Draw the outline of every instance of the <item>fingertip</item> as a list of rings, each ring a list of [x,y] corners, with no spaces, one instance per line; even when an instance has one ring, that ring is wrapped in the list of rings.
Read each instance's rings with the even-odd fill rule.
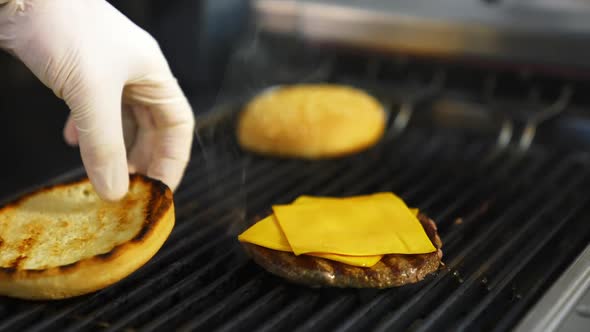
[[[186,165],[186,162],[181,161],[172,159],[162,158],[148,168],[148,177],[160,180],[164,183],[174,192],[178,186],[183,176]]]
[[[124,151],[110,153],[100,158],[95,158],[101,154],[94,154],[87,153],[85,145],[82,145],[83,159],[89,179],[93,185],[96,192],[101,199],[112,202],[121,200],[127,193],[129,189],[129,172],[124,153]]]
[[[65,135],[64,136],[64,140],[66,144],[72,147],[74,147],[78,146],[78,141],[76,139],[69,137]]]
[[[115,202],[119,201],[125,197],[129,189],[129,176],[126,171],[122,172],[119,171],[111,174],[101,174],[90,176],[91,181],[98,195],[102,200],[110,202]]]
[[[71,117],[68,117],[68,120],[67,120],[63,130],[63,136],[66,143],[71,146],[77,146],[78,144],[78,133],[74,123]]]

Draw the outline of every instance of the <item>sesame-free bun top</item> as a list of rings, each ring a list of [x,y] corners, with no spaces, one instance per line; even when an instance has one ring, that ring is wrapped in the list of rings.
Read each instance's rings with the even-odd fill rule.
[[[100,199],[87,178],[44,188],[28,194],[0,208],[0,295],[26,299],[46,300],[66,298],[90,293],[116,283],[142,266],[159,250],[171,232],[175,221],[172,191],[162,182],[138,175],[132,175],[130,181],[129,193],[119,202],[107,202]]]
[[[238,142],[244,149],[261,154],[295,158],[316,159],[342,156],[361,151],[376,144],[384,133],[386,117],[383,107],[374,97],[359,89],[347,86],[328,84],[299,84],[301,85],[282,86],[260,94],[254,98],[245,106],[238,120],[237,133]]]

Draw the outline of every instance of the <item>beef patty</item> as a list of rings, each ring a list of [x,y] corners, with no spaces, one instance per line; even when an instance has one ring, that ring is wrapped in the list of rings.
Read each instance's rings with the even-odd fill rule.
[[[437,251],[425,254],[386,254],[378,263],[371,267],[358,267],[318,257],[304,255],[296,256],[292,253],[274,250],[248,243],[241,243],[248,255],[258,264],[271,273],[293,282],[313,287],[367,288],[384,288],[395,287],[418,282],[422,280],[429,274],[438,270],[441,263],[442,253],[441,249],[442,243],[438,235],[436,224],[424,214],[419,213],[418,218]]]

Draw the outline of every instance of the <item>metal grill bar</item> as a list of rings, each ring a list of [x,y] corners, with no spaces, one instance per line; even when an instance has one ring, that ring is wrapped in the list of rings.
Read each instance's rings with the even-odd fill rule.
[[[382,303],[391,300],[392,298],[398,290],[394,290],[376,298],[371,302],[365,306],[353,316],[347,319],[339,329],[343,330],[347,330],[351,328],[359,328],[354,324],[357,324],[359,320],[370,321],[370,319],[366,319],[367,312],[377,306],[385,308],[388,307]],[[518,164],[524,161],[520,158],[511,159],[503,165],[494,166],[492,162],[502,162],[500,155],[496,155],[497,158],[489,159],[487,166],[494,170],[490,175],[487,182],[491,179],[497,178],[504,174],[509,170],[514,168]],[[429,197],[440,197],[440,191],[436,191]],[[475,189],[482,190],[481,184],[473,187]],[[461,197],[466,199],[473,194],[474,189],[469,195]],[[538,164],[533,163],[534,169],[539,168]],[[371,313],[377,316],[378,310],[375,310]],[[385,190],[389,189],[386,185],[383,189]],[[421,204],[421,206],[428,206],[425,204]],[[498,166],[504,166],[502,167],[496,167]],[[459,184],[461,181],[457,181]],[[430,188],[436,188],[435,186]]]
[[[496,181],[500,181],[501,177],[506,177],[505,173],[510,170],[516,161],[520,159],[515,158],[514,159],[510,159],[503,165],[498,166],[501,171],[500,173],[490,170],[491,174],[487,177],[481,178],[472,185],[465,194],[457,198],[445,207],[445,210],[436,216],[441,222],[441,229],[444,229],[449,226],[445,221],[452,211],[458,210],[458,207],[465,204],[468,200],[480,192],[482,187],[491,187]],[[549,158],[540,157],[542,158],[534,162],[527,170],[526,174],[536,174],[545,167],[549,159]],[[517,183],[525,180],[521,178],[513,182]]]
[[[352,173],[354,174],[349,174],[351,173],[347,174],[346,174],[345,178],[349,179],[347,180],[349,181],[355,178],[356,174]]]
[[[453,189],[453,181],[449,181],[444,178],[444,174],[448,174],[448,170],[443,167],[438,167],[431,171],[428,169],[429,176],[425,177],[417,183],[411,185],[407,191],[402,191],[402,196],[408,201],[416,200],[421,194],[427,193],[431,202],[436,202],[436,196],[440,198],[449,187]],[[433,196],[431,188],[436,188],[435,194]],[[464,174],[465,179],[469,177],[469,174]],[[427,207],[427,202],[420,205]],[[419,174],[424,174],[424,169]],[[458,180],[456,185],[459,185],[460,180]],[[387,190],[391,190],[390,186]]]
[[[238,314],[217,330],[218,331],[235,331],[239,329],[249,330],[253,328],[258,321],[271,313],[276,311],[285,300],[286,295],[284,290],[286,290],[283,286],[279,286],[270,291],[264,296],[252,304],[245,310]]]
[[[511,264],[508,264],[489,286],[491,292],[464,318],[462,323],[458,328],[462,330],[471,330],[471,327],[478,316],[482,315],[486,307],[490,306],[491,303],[498,298],[499,294],[504,291],[513,280],[516,275],[545,247],[566,224],[589,200],[579,202],[575,208],[567,212],[566,216],[562,218],[559,222],[553,224],[551,229],[547,233],[543,232],[542,237],[537,245],[531,244],[524,250],[520,250],[519,254],[513,259]],[[511,242],[501,248],[499,253],[495,255],[492,259],[500,257],[500,252],[507,252],[510,246],[517,246],[516,237]],[[522,229],[519,233],[517,238],[521,239],[526,235],[530,235],[530,227],[527,229]],[[536,216],[538,221],[541,213]],[[429,324],[433,324],[435,321],[429,321]]]
[[[183,244],[183,243],[181,243],[177,243],[177,246],[175,248],[181,247],[179,246]],[[96,304],[99,305],[100,305],[99,301],[97,301]],[[184,243],[186,246],[187,243],[188,245],[188,242],[186,242]],[[179,228],[181,229],[182,228],[182,224]],[[211,244],[211,248],[213,245],[214,244]],[[178,234],[177,232],[176,234]]]
[[[195,243],[194,235],[187,238],[179,239],[178,242],[174,242],[175,237],[171,237],[171,242],[178,246],[185,243],[188,248],[188,244]],[[274,173],[273,175],[281,177],[294,169],[293,164],[289,167],[284,167],[280,170]],[[261,181],[255,183],[259,186],[253,187],[249,187],[248,190],[252,192],[256,189],[261,190],[268,181],[263,180],[266,179],[271,179],[275,177],[268,177],[270,178],[265,178]],[[206,249],[213,248],[219,241],[229,241],[225,238],[222,237],[210,242],[206,245]],[[201,248],[187,259],[182,260],[184,261],[191,261],[205,251]],[[143,289],[138,289],[136,294],[143,294],[144,297],[148,294],[145,290],[150,289],[150,284],[146,283]],[[106,312],[110,309],[114,314],[121,309],[117,306],[109,307],[104,306],[102,311]],[[231,216],[219,222],[220,227],[221,225],[226,224],[232,220]],[[172,254],[176,253],[176,250],[165,251],[169,254],[166,256],[172,258],[178,256]],[[286,187],[291,183],[283,183],[274,188],[279,190],[284,187]],[[175,232],[175,234],[186,234],[180,226]],[[154,264],[157,264],[159,260],[164,258],[162,256],[154,258]],[[140,306],[136,311],[138,316],[143,310],[143,306]],[[168,273],[159,274],[158,279],[164,278]],[[91,316],[99,316],[105,314],[100,311]],[[268,199],[264,194],[260,198],[261,200]],[[164,299],[164,295],[152,300]],[[178,226],[187,225],[191,225],[187,222],[183,223]],[[78,329],[83,326],[75,326],[71,329]],[[127,317],[135,317],[134,315],[130,315]],[[84,323],[90,323],[91,319]],[[136,298],[134,299],[137,301],[140,299]],[[196,218],[203,217],[201,216],[197,216]],[[178,288],[173,291],[178,291]]]
[[[21,312],[5,321],[0,324],[0,330],[5,331],[11,331],[18,330],[23,327],[26,323],[36,319],[41,315],[46,308],[46,305],[34,305],[28,309]]]
[[[267,173],[267,177],[261,178],[261,180],[254,183],[252,190],[261,189],[260,186],[268,185],[268,182],[275,178],[281,178],[287,174],[291,173],[298,168],[298,165],[295,163],[280,166],[279,168],[277,163],[269,165],[272,166],[276,166],[271,171]],[[212,211],[223,211],[223,208],[232,203],[235,205],[236,201],[244,198],[239,195],[233,195],[226,198],[232,201],[229,202],[225,201],[222,202],[226,204],[219,203],[219,199],[224,193],[227,194],[227,191],[223,191],[213,191],[212,193],[218,196],[213,197],[207,195],[203,195],[205,199],[210,198],[214,202],[218,202],[216,205],[215,203],[216,210]],[[187,199],[194,196],[195,192],[190,189],[186,189],[186,194],[178,193],[179,199]],[[227,190],[232,192],[236,186],[241,184],[234,183],[231,190]],[[259,174],[264,174],[261,170]],[[205,211],[211,213],[208,209]],[[179,208],[182,209],[182,206]]]
[[[150,310],[155,310],[158,306],[162,306],[175,296],[175,295],[190,291],[199,285],[198,279],[215,267],[225,262],[230,256],[235,254],[237,248],[231,248],[233,249],[217,256],[202,267],[183,278],[180,282],[176,284],[174,288],[169,288],[165,290],[156,297],[144,304],[140,306],[140,310],[135,310],[117,321],[117,323],[112,325],[108,330],[115,331],[125,326],[130,322],[134,320],[143,320],[149,317]],[[116,313],[113,312],[104,314],[107,319],[116,319]],[[226,240],[226,245],[230,244]]]
[[[562,163],[544,178],[539,185],[540,190],[527,197],[517,205],[507,204],[509,208],[505,210],[505,216],[499,220],[513,219],[517,215],[524,212],[531,204],[535,199],[539,199],[544,194],[544,190],[548,190],[558,179],[566,174],[568,167],[572,167],[572,165],[568,163]],[[453,230],[442,236],[443,240],[445,244],[446,252],[452,253],[459,242],[458,243],[459,238],[465,235],[465,231],[469,230],[470,225],[476,226],[472,219],[466,219],[463,224],[465,228]],[[510,197],[506,199],[507,201],[511,199],[518,199],[518,197],[512,197],[519,194],[513,191]],[[499,227],[500,222],[496,222],[492,227]]]
[[[478,234],[478,238],[488,238],[500,233],[505,227],[509,226],[509,221],[517,219],[522,213],[526,211],[526,207],[531,205],[535,200],[542,199],[542,195],[539,193],[527,197],[524,202],[506,209],[503,215],[499,218],[483,233]],[[470,255],[479,244],[477,241],[473,241],[471,245],[467,246],[464,246],[460,252],[456,254],[454,252],[454,244],[458,244],[458,237],[462,235],[470,235],[473,233],[465,234],[461,234],[460,232],[473,231],[469,229],[464,229],[470,227],[472,228],[476,225],[468,220],[464,224],[466,228],[463,229],[451,230],[449,234],[443,236],[443,241],[449,244],[446,248],[446,252],[455,257],[449,265],[452,267],[457,265]],[[566,173],[568,168],[566,164],[563,167],[556,169],[553,173],[549,175],[543,183],[544,187],[549,187],[561,176]]]
[[[346,176],[349,179],[345,180],[334,182],[336,185],[336,187],[345,187],[345,185],[342,185],[343,182],[352,181],[360,175],[353,173],[347,173]],[[338,188],[336,188],[334,189],[327,189],[329,190],[324,189],[324,191],[328,192],[332,190],[338,190]],[[367,171],[367,169],[362,169],[362,171]],[[357,188],[352,190],[358,190],[359,188]],[[335,187],[333,185],[332,188],[334,188]]]
[[[324,161],[294,161],[253,157],[238,151],[234,140],[215,141],[215,135],[229,136],[225,128],[211,135],[213,145],[198,152],[175,196],[178,223],[165,246],[146,266],[116,285],[90,296],[57,303],[30,304],[22,302],[1,312],[0,330],[22,330],[137,329],[149,331],[180,328],[186,330],[315,330],[408,329],[428,330],[446,328],[471,330],[490,327],[490,321],[508,329],[590,235],[590,226],[576,225],[572,220],[590,214],[579,195],[588,184],[590,160],[548,151],[534,146],[526,151],[501,150],[490,140],[429,129],[410,128],[398,135],[390,137],[371,150],[350,158]],[[438,221],[447,268],[422,283],[383,291],[317,290],[291,285],[263,271],[244,257],[235,238],[238,232],[266,213],[272,204],[288,203],[301,194],[343,196],[391,190]],[[543,257],[559,263],[546,268],[542,276],[534,276]],[[499,309],[513,302],[511,310],[498,320]],[[560,240],[564,235],[574,239],[565,244]],[[547,192],[552,194],[552,201],[544,202]],[[559,252],[550,251],[552,246],[561,246]],[[568,211],[563,217],[557,211]]]
[[[407,174],[402,174],[404,175],[400,178],[405,178],[405,179],[409,178]],[[435,150],[434,148],[433,150]]]
[[[301,327],[296,330],[297,332],[312,331],[321,331],[326,330],[337,320],[350,310],[354,304],[355,300],[351,294],[338,297],[330,303],[323,307],[323,309],[310,317]]]
[[[587,237],[578,241],[572,242],[566,241],[565,247],[555,251],[551,246],[546,246],[542,253],[537,254],[534,260],[530,262],[528,268],[536,265],[545,267],[545,261],[563,262],[560,264],[549,264],[546,269],[540,271],[536,271],[535,275],[540,276],[537,280],[532,281],[530,286],[526,295],[518,294],[519,298],[518,302],[512,306],[510,312],[506,313],[500,320],[494,320],[495,327],[492,331],[500,331],[507,330],[517,323],[520,317],[539,295],[540,291],[547,286],[548,281],[555,277],[565,266],[565,264],[570,263],[571,257],[577,254],[588,244],[590,239]],[[554,238],[569,239],[574,238],[576,234],[582,233],[587,234],[590,230],[588,223],[579,223],[582,227],[567,227],[562,229]],[[502,289],[500,291],[506,293],[511,284],[509,280],[505,280],[503,284],[497,287]],[[492,317],[487,317],[488,323]],[[587,211],[584,216],[589,216]],[[524,274],[522,269],[519,274]],[[483,319],[480,314],[479,320]],[[472,325],[476,326],[477,321]],[[496,301],[500,296],[496,296]],[[514,279],[518,278],[517,274]]]
[[[267,332],[280,331],[288,328],[294,324],[296,324],[304,318],[304,316],[310,313],[319,296],[307,293],[300,296],[278,313],[257,330],[261,332]]]
[[[192,186],[194,187],[184,188],[188,185],[185,185],[176,193],[174,198],[176,203],[184,208],[186,208],[191,198],[206,196],[205,194],[210,188],[210,186],[214,186],[217,192],[226,192],[227,190],[231,190],[236,183],[230,180],[234,177],[236,177],[238,172],[248,169],[251,173],[250,176],[259,176],[269,171],[269,170],[274,164],[270,162],[264,162],[258,163],[256,168],[252,169],[248,168],[246,162],[235,164],[227,161],[234,166],[224,170],[228,171],[221,174],[216,174],[215,177],[216,183],[209,186]],[[196,173],[192,178],[188,178],[182,183],[198,183],[199,179],[198,177],[204,175]],[[207,175],[215,171],[207,172]],[[207,180],[207,182],[213,182],[213,180]]]
[[[359,188],[354,188],[351,190],[346,190],[351,192],[349,193],[359,192],[363,192],[363,190],[359,190]],[[410,176],[407,174],[402,174],[400,177],[400,178],[405,179],[412,178],[412,176]],[[420,172],[414,169],[411,173],[415,174],[416,175],[420,174]],[[365,180],[362,182],[368,184],[368,181],[365,177]],[[435,148],[429,150],[429,152],[432,152],[436,150]],[[381,177],[379,173],[375,178],[377,179]],[[326,192],[331,192],[331,190],[323,190]]]
[[[232,280],[238,273],[238,271],[244,269],[246,264],[245,262],[240,265],[237,265],[231,269],[223,276],[200,290],[198,293],[194,294],[188,299],[179,303],[166,311],[159,319],[151,322],[149,326],[148,330],[152,330],[163,325],[175,317],[184,310],[186,310],[191,306],[196,304],[200,301],[206,300],[206,297],[211,295],[215,290],[225,286],[226,287],[230,284]],[[190,282],[190,280],[185,282]]]
[[[266,281],[262,273],[256,275],[232,293],[212,306],[209,310],[203,312],[194,318],[187,324],[183,325],[183,330],[194,330],[200,327],[201,329],[210,330],[213,326],[217,325],[222,321],[221,314],[224,311],[233,312],[240,306],[252,300],[253,297],[263,292],[262,288],[263,288]],[[157,330],[157,327],[162,325],[163,323],[157,322],[160,324],[154,324],[147,327],[147,330]]]
[[[394,300],[393,296],[397,295],[400,290],[394,289],[375,297],[372,301],[365,305],[352,316],[347,319],[339,328],[339,330],[346,330],[358,328],[357,324],[362,320],[367,321],[371,321],[371,319],[366,319],[369,313],[376,317],[381,314],[382,310],[372,310],[377,307],[385,309],[389,307],[386,303]],[[391,183],[388,183],[381,189],[386,190],[392,187]],[[494,161],[501,162],[501,158],[489,159],[489,163]],[[504,169],[500,167],[495,169],[496,173],[501,173]],[[432,196],[440,196],[437,191]],[[411,288],[404,288],[403,291],[409,291]],[[494,178],[495,173],[489,175]],[[474,186],[475,189],[480,186]]]
[[[57,312],[53,315],[44,320],[37,322],[39,323],[28,328],[28,331],[42,331],[46,330],[53,324],[55,324],[63,319],[69,315],[73,312],[74,306],[72,306],[68,308]],[[5,330],[1,328],[0,328],[0,330]]]
[[[519,251],[515,255],[509,256],[525,238],[531,236],[531,232],[544,221],[543,217],[549,212],[563,206],[567,196],[563,195],[557,200],[550,201],[534,214],[526,224],[515,233],[513,233],[511,239],[496,250],[492,256],[480,264],[480,268],[461,284],[445,302],[439,305],[437,309],[429,315],[428,321],[417,330],[417,332],[443,328],[441,325],[447,323],[459,314],[458,310],[462,310],[456,305],[460,300],[464,303],[471,303],[469,292],[472,298],[475,297],[479,285],[477,284],[486,274],[491,275],[496,274],[495,269],[503,267],[501,271],[494,278],[494,280],[505,280],[505,274],[517,272],[531,259],[536,252],[540,250],[543,246],[565,223],[567,219],[555,224],[553,230],[549,233],[543,235],[538,243],[531,243],[526,250],[524,248]],[[566,184],[561,192],[566,193],[570,191],[579,184],[579,180],[574,180]],[[495,288],[494,281],[490,282],[488,280],[487,286],[490,290]],[[480,314],[477,309],[470,314]],[[469,321],[473,320],[468,317],[465,319]],[[573,214],[576,210],[569,213]]]
[[[331,192],[332,190],[341,191],[343,187],[346,187],[346,182],[354,181],[359,178],[359,174],[351,173],[347,173],[344,179],[340,179],[340,181],[332,182],[334,183],[331,187],[327,187],[328,189],[325,188],[321,191],[326,192]],[[380,176],[375,176],[375,174],[370,175],[373,180],[368,180],[363,181],[365,187],[375,181]],[[356,192],[362,191],[362,188],[357,187],[350,190]],[[364,173],[371,169],[365,168],[366,169],[361,169]],[[279,199],[280,202],[283,199]]]
[[[353,179],[359,175],[353,173],[351,174],[347,174],[346,178],[350,181],[353,180],[355,180]],[[132,316],[131,314],[130,319],[134,318],[133,314]],[[368,168],[365,168],[362,170],[367,171]]]
[[[544,191],[542,189],[525,198],[524,202],[510,207],[503,218],[497,220],[488,228],[484,234],[480,234],[467,246],[457,255],[448,248],[452,245],[453,241],[443,236],[443,243],[445,243],[445,252],[453,258],[448,269],[439,274],[436,279],[426,286],[418,293],[413,296],[408,302],[397,310],[380,324],[378,329],[383,331],[396,330],[402,330],[418,317],[421,313],[430,311],[423,307],[427,305],[433,306],[436,303],[435,298],[442,298],[443,292],[448,293],[451,289],[448,287],[436,287],[438,281],[444,278],[449,279],[449,271],[451,271],[467,256],[475,257],[483,254],[483,249],[480,245],[479,239],[488,239],[484,244],[489,245],[489,239],[496,235],[503,229],[509,226],[509,221],[515,219],[519,212],[521,213],[531,206],[531,203],[541,198]],[[545,178],[539,188],[544,188],[545,190],[567,171],[569,165],[565,163],[553,171],[551,175]],[[471,223],[464,223],[467,226]],[[474,250],[479,247],[478,251]],[[452,234],[460,234],[456,232]]]

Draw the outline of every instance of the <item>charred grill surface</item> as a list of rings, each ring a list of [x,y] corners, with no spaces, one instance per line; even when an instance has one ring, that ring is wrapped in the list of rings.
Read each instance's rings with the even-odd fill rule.
[[[584,135],[572,136],[580,132],[567,129],[567,150],[554,148],[556,130],[549,126],[539,126],[531,147],[519,146],[518,126],[501,134],[491,114],[500,115],[509,108],[503,104],[493,105],[478,99],[487,82],[497,82],[498,94],[518,100],[539,94],[529,92],[538,88],[558,96],[563,82],[491,74],[461,67],[444,68],[446,75],[445,88],[452,89],[450,97],[471,103],[434,103],[413,98],[419,87],[405,83],[428,81],[439,65],[414,66],[403,62],[380,65],[361,58],[334,62],[334,76],[345,76],[356,82],[362,79],[380,88],[392,115],[389,130],[379,144],[371,150],[342,159],[315,162],[257,157],[240,151],[234,139],[234,117],[215,112],[216,121],[197,119],[199,138],[183,182],[174,195],[177,223],[166,244],[148,264],[121,282],[95,294],[65,301],[45,303],[0,299],[0,331],[136,330],[141,331],[181,330],[208,331],[332,331],[509,331],[590,241],[590,204],[590,155],[579,147]],[[306,288],[273,276],[248,257],[236,237],[273,204],[288,204],[301,195],[346,196],[372,193],[391,190],[435,220],[444,248],[444,267],[429,275],[426,281],[386,289]],[[586,98],[576,93],[573,100],[587,112]],[[73,172],[57,180],[73,179],[84,172]],[[537,103],[516,109],[538,111]],[[439,258],[430,257],[431,268],[438,267]],[[577,120],[568,128],[579,128],[583,123]],[[575,91],[587,91],[588,85],[583,85]]]

